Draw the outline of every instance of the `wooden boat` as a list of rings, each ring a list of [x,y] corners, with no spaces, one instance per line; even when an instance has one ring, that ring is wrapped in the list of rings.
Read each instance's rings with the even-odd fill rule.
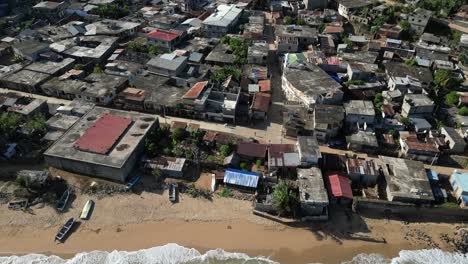
[[[55,237],[55,241],[59,240],[57,241],[63,242],[66,236],[73,226],[75,222],[74,219],[75,218],[70,218],[59,231]]]
[[[91,211],[92,211],[94,205],[94,201],[92,200],[88,200],[83,208],[80,218],[80,219],[85,220],[89,219]]]
[[[67,189],[62,195],[57,204],[57,209],[59,212],[63,212],[65,209],[69,199],[70,195],[70,189]]]
[[[15,210],[19,210],[27,208],[29,204],[27,200],[23,200],[19,201],[13,201],[9,202],[8,207],[8,209]]]
[[[177,190],[176,189],[176,185],[171,183],[169,186],[169,200],[174,203],[175,201],[176,203],[176,194]]]
[[[138,183],[141,178],[141,176],[135,176],[131,178],[127,184],[126,189],[126,190],[130,190]]]

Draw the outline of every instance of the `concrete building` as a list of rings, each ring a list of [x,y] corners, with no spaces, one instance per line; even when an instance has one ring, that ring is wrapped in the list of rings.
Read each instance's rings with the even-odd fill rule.
[[[85,26],[86,30],[85,36],[89,36],[102,35],[116,37],[119,39],[125,39],[136,35],[138,31],[141,27],[141,23],[137,23],[123,20],[118,20],[104,19],[87,25]]]
[[[183,40],[186,35],[186,31],[177,30],[173,29],[169,30],[154,29],[154,30],[147,34],[146,33],[147,40],[151,43],[165,48],[172,51],[175,47],[177,45]]]
[[[383,156],[379,156],[382,162],[382,171],[386,181],[386,189],[387,199],[390,201],[395,201],[411,203],[429,203],[435,200],[432,191],[424,166],[422,162],[396,158]]]
[[[356,183],[360,184],[364,186],[374,186],[377,182],[379,174],[379,169],[374,160],[367,160],[355,158],[348,158],[346,161],[346,166],[348,175],[351,180]]]
[[[319,161],[322,157],[317,140],[315,136],[298,136],[296,146],[299,157],[301,164],[301,166],[305,166],[306,167],[311,166],[318,165]]]
[[[468,206],[468,173],[459,172],[455,170],[450,177],[450,183],[453,189],[453,193],[462,208],[464,208]]]
[[[50,49],[62,55],[62,56],[74,58],[78,63],[86,64],[91,62],[95,63],[99,63],[103,61],[109,57],[116,48],[118,38],[109,36],[81,36],[79,37],[71,38],[60,41],[50,44]]]
[[[52,20],[58,19],[64,16],[66,8],[70,5],[68,1],[58,2],[47,1],[43,1],[33,6],[33,10],[35,13],[41,17],[48,19],[54,19]]]
[[[413,132],[400,131],[400,144],[401,148],[402,156],[406,158],[420,161],[432,164],[437,162],[440,152],[434,139],[433,138],[421,139]]]
[[[325,186],[322,174],[319,168],[315,167],[312,167],[307,169],[298,169],[297,172],[298,177],[297,182],[299,190],[299,200],[303,217],[303,219],[310,220],[328,220],[328,207],[329,203],[328,196]]]
[[[148,70],[154,73],[159,74],[164,76],[168,76],[172,77],[177,76],[183,72],[187,65],[188,59],[186,56],[178,56],[174,53],[167,53],[161,55],[157,57],[152,58],[147,64]]]
[[[253,64],[266,65],[268,61],[268,55],[269,51],[268,44],[264,41],[256,41],[251,44],[248,49],[247,60],[249,64]]]
[[[325,9],[328,5],[328,0],[304,0],[304,2],[306,9],[312,10],[317,9]]]
[[[283,70],[282,83],[282,88],[286,97],[290,101],[300,102],[307,107],[312,107],[316,104],[340,104],[343,97],[343,92],[341,89],[341,85],[333,79],[324,71],[318,66],[312,64],[308,64],[300,68],[294,68],[288,67]]]
[[[346,137],[347,147],[349,149],[353,151],[360,152],[371,153],[375,153],[378,148],[379,147],[377,137],[376,139],[375,133],[371,132],[361,131],[362,130],[358,131],[358,132]]]
[[[377,64],[373,64],[357,62],[351,62],[353,63],[348,63],[347,69],[347,73],[349,78],[349,80],[357,80],[368,81],[371,77],[375,75],[375,73],[378,69],[378,65]]]
[[[148,169],[152,170],[159,169],[163,176],[177,178],[183,178],[185,172],[188,167],[188,163],[185,158],[165,157],[160,157],[152,159],[142,159],[142,166],[144,169]]]
[[[432,12],[428,10],[421,8],[416,8],[408,17],[408,21],[410,25],[410,29],[415,32],[415,33],[420,35],[424,33],[426,27],[430,20],[432,16]]]
[[[202,29],[205,36],[208,37],[220,38],[231,32],[237,24],[243,10],[238,8],[234,4],[230,5],[226,5],[220,4],[214,12],[202,22]]]
[[[82,118],[44,153],[45,160],[48,166],[80,174],[109,179],[116,181],[124,182],[136,163],[143,148],[144,140],[149,130],[153,128],[156,118],[152,115],[95,107]]]
[[[450,152],[455,153],[463,153],[465,149],[466,145],[465,141],[455,129],[451,127],[445,127],[445,126],[441,128],[441,134],[445,136],[445,139],[448,145]]]
[[[312,28],[308,26],[290,25],[275,25],[275,34],[276,36],[275,43],[277,47],[277,52],[282,53],[299,52],[304,47],[314,44],[318,43],[318,32],[316,28]]]
[[[315,106],[313,119],[314,125],[315,135],[317,139],[321,142],[325,142],[329,139],[337,136],[339,132],[342,127],[345,116],[344,108],[339,105],[327,105],[317,104]]]
[[[344,104],[345,111],[346,115],[346,122],[352,125],[356,124],[359,126],[366,124],[369,125],[373,125],[375,120],[375,113],[374,106],[372,101],[357,100],[352,100]]]
[[[14,53],[30,61],[35,61],[39,59],[41,54],[49,51],[49,46],[47,43],[41,42],[34,40],[20,40],[22,41],[15,42],[12,46]]]
[[[341,0],[343,1],[339,1],[338,8],[338,10],[339,14],[349,20],[352,14],[363,8],[371,5],[373,1],[359,0]]]
[[[407,94],[404,98],[402,108],[402,116],[407,117],[424,117],[428,116],[428,117],[432,116],[434,109],[435,105],[433,101],[427,96],[423,94]]]

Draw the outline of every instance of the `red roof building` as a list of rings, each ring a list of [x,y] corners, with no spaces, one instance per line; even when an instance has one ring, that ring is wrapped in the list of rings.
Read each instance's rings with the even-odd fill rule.
[[[199,82],[197,83],[187,91],[185,95],[183,95],[182,99],[197,99],[203,91],[207,85],[208,83],[208,81],[203,81],[205,82]]]
[[[269,93],[271,92],[271,81],[269,80],[260,80],[258,83],[260,90],[260,92]]]
[[[267,149],[268,146],[266,144],[262,144],[247,142],[239,142],[237,146],[237,154],[248,158],[265,158]]]
[[[131,119],[118,116],[110,114],[105,114],[99,119],[95,122],[93,126],[89,127],[81,137],[75,142],[73,146],[81,150],[99,154],[106,155],[118,140],[124,132],[129,126],[132,122]]]
[[[254,96],[252,106],[252,110],[266,113],[268,112],[270,103],[271,95],[266,93],[256,93]]]
[[[330,186],[330,190],[332,194],[335,198],[344,198],[353,199],[353,196],[350,183],[349,183],[348,179],[343,173],[339,172],[332,172],[334,173],[329,173],[327,176],[329,180]]]
[[[176,30],[172,29],[170,30],[166,30],[156,29],[145,35],[151,43],[152,42],[153,42],[166,48],[173,49],[175,45],[177,45],[179,42],[183,37],[185,33],[184,31]]]

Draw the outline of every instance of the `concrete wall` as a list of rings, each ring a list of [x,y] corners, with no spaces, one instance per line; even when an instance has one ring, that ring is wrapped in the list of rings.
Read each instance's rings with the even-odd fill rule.
[[[400,220],[406,218],[412,221],[419,221],[423,220],[433,222],[443,221],[444,222],[455,221],[455,222],[468,220],[468,210],[459,208],[431,207],[419,207],[415,205],[377,200],[355,199],[353,205],[354,210],[359,214],[369,217],[376,217],[381,218],[385,217]]]

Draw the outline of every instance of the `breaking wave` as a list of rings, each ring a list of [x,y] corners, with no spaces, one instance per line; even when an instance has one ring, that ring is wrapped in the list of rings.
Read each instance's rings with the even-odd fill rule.
[[[454,253],[450,252],[446,252],[439,249],[424,249],[422,250],[403,250],[399,252],[399,256],[391,259],[388,259],[383,256],[379,254],[360,254],[354,257],[351,261],[346,261],[342,264],[429,264],[468,264],[468,254]]]
[[[207,251],[204,255],[195,249],[186,248],[176,244],[171,243],[166,245],[131,252],[125,251],[119,251],[115,250],[111,252],[101,251],[96,251],[79,253],[70,259],[63,259],[57,256],[48,256],[40,254],[32,254],[21,256],[0,257],[0,264],[28,264],[32,263],[37,264],[154,264],[219,264],[235,264],[240,263],[252,264],[256,263],[263,264],[277,263],[263,257],[256,257],[254,258],[242,253],[230,253],[220,249]]]
[[[111,252],[101,251],[96,251],[79,253],[70,259],[63,259],[57,256],[48,256],[40,254],[31,254],[23,256],[18,256],[0,257],[0,264],[99,264],[172,264],[259,264],[271,264],[278,263],[264,257],[251,257],[242,253],[230,253],[220,249],[207,251],[204,255],[197,251],[197,250],[183,247],[176,244],[167,244],[167,245],[131,252],[115,250]],[[426,250],[402,250],[396,258],[389,259],[379,254],[360,254],[356,256],[351,260],[342,262],[342,264],[437,264],[468,264],[468,254],[452,253],[447,252],[437,249],[430,249]]]

